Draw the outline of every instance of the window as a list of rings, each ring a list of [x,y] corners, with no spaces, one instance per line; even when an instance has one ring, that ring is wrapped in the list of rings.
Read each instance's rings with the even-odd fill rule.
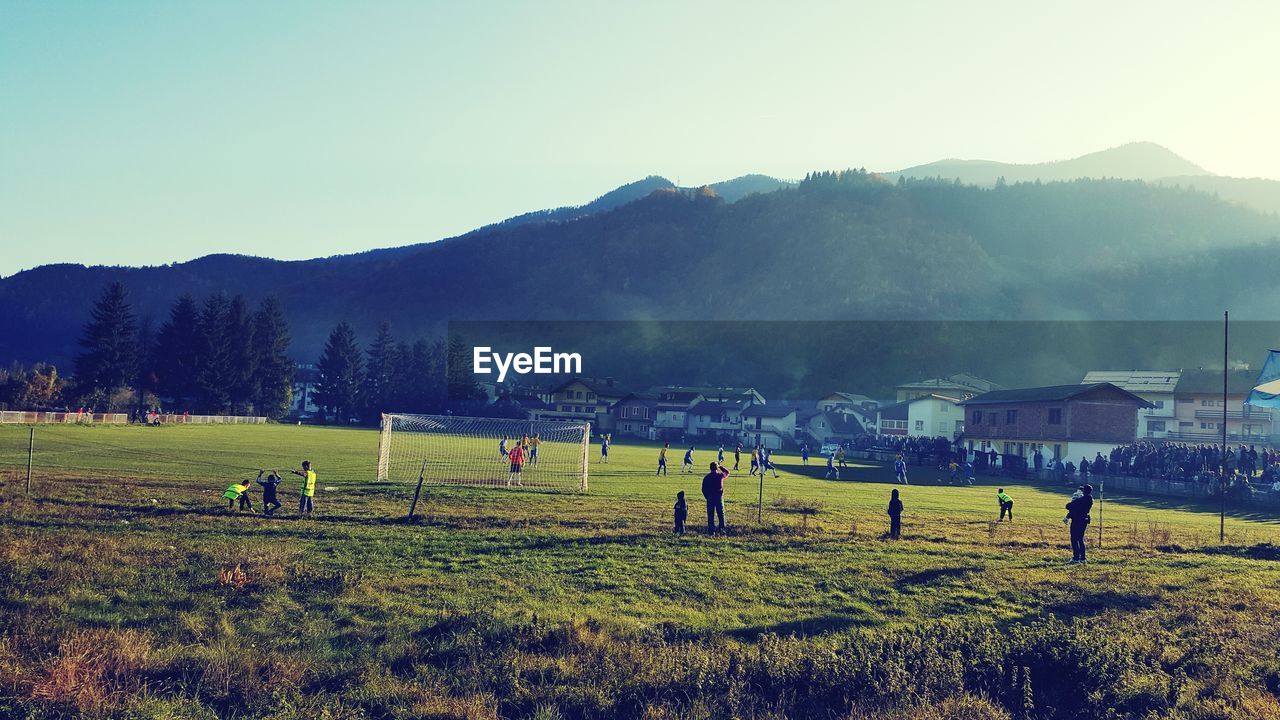
[[[1006,411],[1006,424],[1015,424],[1017,421],[1017,410],[1010,409]]]
[[[918,432],[922,432],[924,429],[924,420],[916,420],[915,423],[915,430]]]
[[[1062,408],[1048,408],[1048,423],[1056,425],[1062,422]]]
[[[982,421],[982,415],[981,411],[973,411],[973,425],[980,425]]]
[[[578,400],[582,399],[583,395],[582,391],[575,391],[573,394],[573,399]]]
[[[1156,409],[1163,409],[1166,403],[1162,400],[1156,400],[1151,402]]]
[[[587,401],[592,402],[596,400],[596,396],[594,392],[587,392],[586,399]]]
[[[994,412],[989,412],[989,420],[990,424],[994,426],[998,424],[998,413]]]
[[[949,409],[949,403],[944,402],[940,401],[939,404],[939,413],[945,413],[949,412],[948,407]]]
[[[1166,423],[1163,421],[1148,421],[1148,432],[1166,432]]]

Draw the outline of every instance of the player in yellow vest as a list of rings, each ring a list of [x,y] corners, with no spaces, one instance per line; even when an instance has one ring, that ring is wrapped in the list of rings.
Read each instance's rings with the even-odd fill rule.
[[[304,460],[301,466],[303,471],[292,470],[290,472],[303,478],[303,482],[301,490],[299,510],[300,516],[310,516],[313,511],[313,499],[316,485],[317,477],[315,472],[311,470],[311,465],[308,460]]]
[[[223,497],[228,499],[229,503],[228,506],[229,510],[234,509],[237,500],[239,500],[239,509],[243,510],[247,509],[253,511],[251,497],[248,492],[252,481],[247,480],[240,483],[234,484],[228,487],[223,493]]]

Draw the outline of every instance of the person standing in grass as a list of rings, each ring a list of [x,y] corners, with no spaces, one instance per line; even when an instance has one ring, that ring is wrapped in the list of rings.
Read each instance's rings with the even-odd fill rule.
[[[762,448],[762,455],[763,459],[760,472],[762,477],[764,476],[766,470],[773,472],[775,478],[779,477],[775,467],[772,461],[772,450]]]
[[[724,466],[713,462],[710,466],[710,472],[704,476],[702,483],[702,493],[706,501],[708,525],[708,535],[713,535],[717,533],[716,521],[718,517],[718,531],[721,535],[726,531],[723,500],[724,490],[724,480],[730,473]]]
[[[529,442],[529,464],[538,464],[538,448],[541,443],[540,434],[536,434]]]
[[[906,464],[902,455],[900,453],[896,459],[894,464],[895,476],[896,481],[901,484],[908,484],[906,470]]]
[[[839,480],[839,470],[835,463],[835,456],[834,453],[827,457],[827,470],[824,479],[831,479],[834,475],[834,479]]]
[[[802,444],[801,450],[802,464],[806,466],[808,462],[809,456],[809,450],[806,442],[805,444]]]
[[[734,466],[733,470],[735,471],[739,470],[740,458],[742,450],[742,442],[737,442],[734,453]]]
[[[999,503],[1000,513],[999,518],[997,522],[1001,522],[1005,519],[1006,515],[1011,523],[1013,519],[1013,499],[1007,494],[1003,488],[999,488],[997,494],[997,498]]]
[[[230,486],[223,492],[223,497],[229,500],[228,509],[230,510],[235,509],[236,502],[239,501],[239,509],[253,511],[253,508],[249,491],[252,484],[247,480],[242,483],[237,483]],[[261,470],[258,475],[261,477]]]
[[[256,482],[263,487],[263,515],[270,516],[283,505],[278,501],[277,494],[277,488],[281,481],[279,474],[275,471],[267,475],[266,479],[262,479],[263,471],[260,470]]]
[[[610,440],[609,435],[605,434],[601,434],[601,452],[600,463],[608,463],[608,456]]]
[[[683,536],[687,518],[688,508],[684,491],[678,491],[677,498],[674,507],[674,534],[677,536]]]
[[[759,467],[758,451],[758,447],[752,449],[750,464],[750,470],[749,474],[754,477]]]
[[[522,477],[522,472],[524,460],[524,449],[521,445],[517,445],[510,449],[508,454],[508,458],[510,465],[507,481],[507,486],[510,487],[514,481],[517,486],[523,486]]]
[[[1070,537],[1073,554],[1073,559],[1069,564],[1082,564],[1086,562],[1085,534],[1088,526],[1091,521],[1090,513],[1093,503],[1092,493],[1093,489],[1091,485],[1086,483],[1079,487],[1080,497],[1075,497],[1066,505],[1067,515],[1064,521],[1070,523]]]
[[[501,459],[505,460],[508,455],[507,442],[508,438],[504,435],[501,439],[499,445],[498,451]]]
[[[721,444],[718,449],[718,459],[717,461],[721,464],[723,464],[725,458],[725,454],[723,444]]]
[[[303,481],[300,497],[299,513],[300,517],[312,517],[314,506],[313,501],[317,478],[316,474],[311,468],[310,460],[304,460],[301,465],[302,471],[292,470],[292,474],[302,477]]]
[[[669,443],[665,443],[661,449],[658,461],[658,468],[655,476],[660,475],[667,476],[667,455],[670,445]]]
[[[693,456],[694,446],[690,446],[684,456],[682,472],[693,472]]]
[[[900,498],[899,489],[893,489],[887,511],[891,522],[889,534],[889,538],[895,540],[900,539],[901,533],[901,516],[904,509],[904,505]]]

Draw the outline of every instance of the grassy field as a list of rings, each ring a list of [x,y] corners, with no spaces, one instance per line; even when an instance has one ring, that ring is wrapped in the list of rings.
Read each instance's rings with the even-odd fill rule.
[[[890,469],[863,462],[826,482],[822,462],[775,455],[781,477],[764,481],[761,523],[757,523],[758,480],[738,472],[728,482],[729,537],[706,538],[698,487],[710,450],[696,452],[697,474],[681,476],[677,451],[668,477],[655,477],[656,446],[615,445],[605,466],[593,446],[590,494],[429,486],[415,523],[405,522],[412,486],[373,482],[377,437],[373,431],[271,425],[218,427],[38,427],[33,495],[24,498],[27,428],[0,427],[0,717],[236,717],[240,718],[583,717],[973,717],[1280,717],[1280,631],[1273,621],[1280,609],[1280,522],[1245,508],[1232,509],[1226,546],[1217,544],[1217,508],[1151,498],[1105,496],[1104,538],[1086,566],[1066,567],[1065,489],[1004,484],[1016,502],[1016,521],[996,525],[995,479],[980,479],[977,487],[945,487],[937,470],[912,467],[903,541],[884,541]],[[228,512],[221,491],[258,467],[290,468],[310,458],[319,476],[315,520],[295,520],[296,482],[286,480],[278,518]],[[690,534],[671,537],[671,504],[681,488],[690,496]]]

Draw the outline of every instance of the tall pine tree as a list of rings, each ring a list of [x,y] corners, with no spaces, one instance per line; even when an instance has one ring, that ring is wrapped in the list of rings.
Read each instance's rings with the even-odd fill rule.
[[[198,392],[197,380],[201,348],[199,333],[199,310],[192,296],[183,295],[171,306],[169,319],[160,327],[151,355],[157,393],[171,401],[170,409],[180,412],[188,411]]]
[[[82,350],[75,360],[76,381],[80,392],[91,406],[107,404],[115,391],[134,381],[137,374],[137,338],[135,317],[128,301],[127,292],[122,282],[114,282],[106,288],[91,312],[90,320],[85,326],[80,342]]]
[[[199,365],[197,375],[197,388],[200,408],[204,412],[215,414],[223,413],[229,408],[233,378],[230,355],[230,342],[227,336],[229,304],[224,294],[216,294],[207,299],[198,322],[199,352]]]
[[[289,412],[292,402],[292,387],[294,372],[294,363],[288,358],[288,349],[291,342],[287,323],[280,302],[273,297],[268,297],[262,301],[254,318],[254,388],[256,392],[254,399],[255,412],[273,418],[281,418]]]
[[[317,405],[321,407],[322,419],[329,418],[344,424],[357,417],[361,409],[360,394],[363,378],[363,359],[353,328],[343,320],[331,333],[318,364],[319,378],[315,394]]]
[[[247,304],[243,296],[237,295],[230,301],[225,318],[225,334],[227,345],[228,393],[233,412],[240,413],[246,412],[256,393],[254,386],[255,377],[254,328],[253,320]]]
[[[368,350],[368,363],[362,391],[365,409],[362,419],[366,422],[375,422],[381,413],[394,410],[391,406],[395,399],[395,392],[397,388],[397,372],[400,368],[397,353],[397,348],[388,323],[384,322],[379,328],[378,334]]]

